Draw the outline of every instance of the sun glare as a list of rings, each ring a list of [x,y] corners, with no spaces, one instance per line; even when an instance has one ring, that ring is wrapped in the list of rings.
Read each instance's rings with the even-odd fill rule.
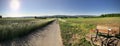
[[[10,11],[11,9],[9,16],[12,17],[17,17],[21,16],[19,13],[20,4],[20,0],[11,0],[10,3]]]
[[[19,0],[11,0],[10,5],[11,10],[15,10],[15,11],[19,9],[20,5],[20,4]]]

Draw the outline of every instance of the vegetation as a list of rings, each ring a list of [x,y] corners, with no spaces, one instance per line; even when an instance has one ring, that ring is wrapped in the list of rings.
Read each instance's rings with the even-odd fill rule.
[[[120,18],[119,20],[120,17],[105,17],[103,18],[71,18],[63,19],[59,19],[60,21],[61,33],[63,40],[63,44],[66,46],[91,46],[90,42],[88,42],[85,38],[86,34],[88,34],[91,29],[95,29],[96,25],[102,24],[103,25],[119,26],[120,26],[119,22],[120,24]]]
[[[49,20],[41,19],[17,19],[13,18],[9,19],[7,18],[3,18],[1,19],[0,20],[0,41],[9,40],[14,38],[23,36],[24,35],[28,34],[36,29],[40,27],[42,27],[52,22],[52,20],[47,19]]]
[[[1,18],[2,18],[1,14],[0,17]]]
[[[120,17],[120,14],[104,14],[102,15],[100,16],[102,17]]]

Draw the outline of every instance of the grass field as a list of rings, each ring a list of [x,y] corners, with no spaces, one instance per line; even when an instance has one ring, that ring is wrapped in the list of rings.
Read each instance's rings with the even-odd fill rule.
[[[104,18],[73,18],[59,19],[60,23],[61,30],[61,34],[63,39],[63,44],[66,46],[91,46],[90,42],[88,42],[85,38],[86,34],[88,34],[91,29],[95,29],[96,25],[100,25],[115,26],[120,26],[119,22],[120,24],[120,17],[106,17]]]
[[[0,41],[8,40],[11,39],[19,37],[27,34],[31,32],[40,27],[42,27],[46,25],[52,21],[52,19],[32,19],[18,18],[8,18],[10,19],[6,18],[2,18],[1,20],[0,18]]]

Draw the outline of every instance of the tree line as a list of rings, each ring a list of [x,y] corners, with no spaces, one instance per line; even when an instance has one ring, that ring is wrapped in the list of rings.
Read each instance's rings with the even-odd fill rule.
[[[104,14],[99,17],[120,17],[120,14]]]

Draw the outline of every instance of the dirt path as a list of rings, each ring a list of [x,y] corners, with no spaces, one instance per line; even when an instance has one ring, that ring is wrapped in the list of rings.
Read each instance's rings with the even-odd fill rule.
[[[8,42],[9,41],[1,43],[0,42],[0,46],[63,46],[62,41],[60,34],[59,24],[55,21],[56,22],[54,22],[51,24],[41,29],[37,30],[37,31],[30,34],[31,35],[26,36],[23,38],[16,39]]]

